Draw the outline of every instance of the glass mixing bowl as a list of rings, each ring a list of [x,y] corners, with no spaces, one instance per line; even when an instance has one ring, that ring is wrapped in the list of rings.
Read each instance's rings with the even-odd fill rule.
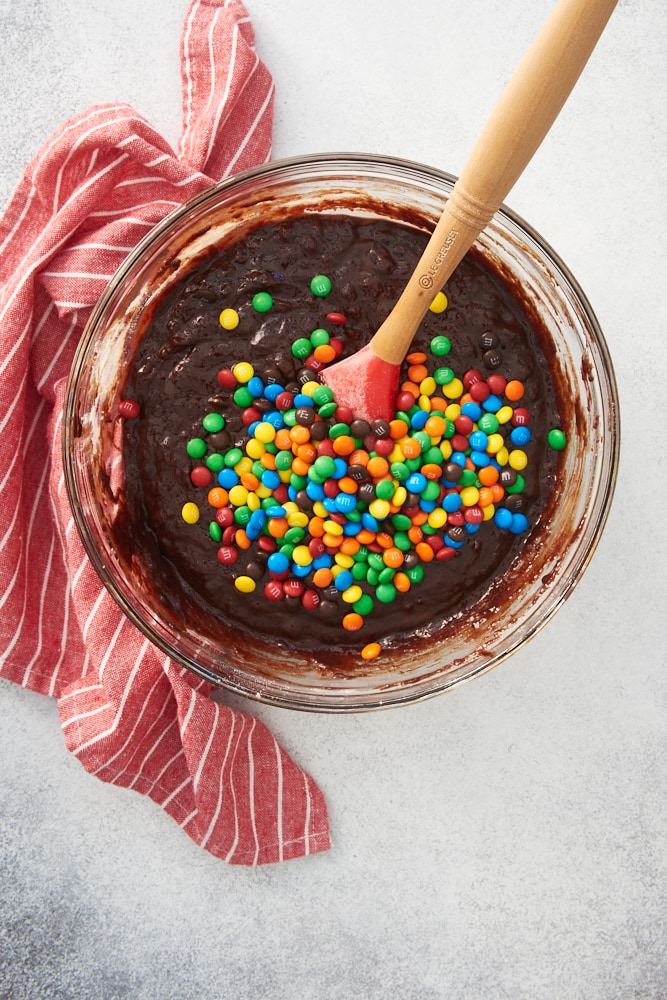
[[[201,677],[240,694],[287,707],[325,711],[361,710],[405,703],[441,692],[497,665],[526,642],[549,621],[579,580],[597,545],[608,514],[616,479],[619,449],[618,395],[609,353],[594,313],[572,274],[544,240],[510,210],[502,207],[475,245],[495,269],[520,288],[552,342],[551,374],[560,394],[569,400],[561,418],[569,443],[562,456],[557,489],[535,531],[530,532],[504,583],[501,607],[482,600],[454,626],[389,657],[382,656],[343,676],[322,667],[310,652],[284,648],[248,637],[222,645],[186,622],[173,624],[173,616],[147,586],[141,562],[121,556],[118,482],[122,482],[122,432],[118,409],[125,377],[146,321],[160,296],[211,248],[240,239],[258,224],[296,213],[342,213],[389,220],[409,218],[427,231],[436,223],[456,178],[438,170],[402,160],[354,154],[333,154],[280,161],[240,174],[202,193],[167,217],[132,252],[100,298],[85,329],[71,372],[64,411],[64,461],[66,484],[76,524],[92,564],[123,611],[154,644]]]

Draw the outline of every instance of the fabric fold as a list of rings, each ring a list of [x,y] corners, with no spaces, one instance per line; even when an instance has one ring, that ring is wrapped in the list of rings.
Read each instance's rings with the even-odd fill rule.
[[[226,862],[248,865],[279,861],[329,848],[326,802],[314,781],[296,765],[260,720],[212,701],[210,686],[167,658],[141,635],[106,592],[86,555],[75,528],[64,485],[61,450],[61,419],[66,382],[76,347],[93,305],[130,250],[174,208],[224,177],[270,158],[274,90],[270,73],[257,54],[250,19],[240,0],[193,0],[187,12],[182,33],[183,129],[177,154],[143,117],[124,103],[95,106],[63,125],[31,162],[0,222],[0,559],[0,676],[57,699],[66,745],[88,771],[102,779],[152,797],[199,845]]]

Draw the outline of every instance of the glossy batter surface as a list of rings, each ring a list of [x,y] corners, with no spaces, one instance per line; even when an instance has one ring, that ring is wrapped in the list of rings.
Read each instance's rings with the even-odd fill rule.
[[[362,579],[353,581],[374,601],[359,630],[348,630],[341,622],[353,609],[336,586],[316,587],[313,567],[277,600],[268,598],[264,588],[277,578],[269,569],[271,544],[266,526],[247,548],[230,542],[237,551],[234,563],[220,561],[221,539],[210,534],[218,509],[208,503],[209,488],[194,485],[191,472],[212,454],[227,455],[233,447],[245,453],[250,437],[247,408],[234,403],[234,389],[219,382],[218,373],[246,361],[265,384],[278,383],[294,395],[317,374],[292,353],[292,343],[324,328],[348,355],[367,343],[400,294],[427,240],[425,234],[407,226],[332,216],[294,219],[255,230],[242,244],[231,246],[205,261],[162,299],[137,351],[124,395],[140,404],[139,417],[125,421],[124,455],[125,473],[124,538],[132,558],[141,560],[177,624],[181,619],[202,622],[211,636],[247,632],[316,652],[379,641],[383,646],[400,645],[417,631],[426,635],[470,608],[492,587],[501,588],[506,567],[520,554],[527,532],[534,530],[554,485],[558,456],[546,443],[546,434],[560,423],[541,332],[533,327],[517,295],[481,259],[469,253],[446,287],[449,305],[443,313],[428,313],[414,343],[414,351],[424,353],[429,375],[446,365],[459,379],[472,370],[484,381],[493,374],[522,383],[525,395],[509,406],[527,411],[531,439],[523,449],[528,460],[520,493],[509,493],[495,506],[526,515],[527,531],[514,533],[489,518],[470,533],[453,518],[438,532],[437,551],[427,561],[405,550],[401,574],[419,566],[409,587],[386,602],[377,599],[377,584]],[[315,503],[303,487],[292,486],[291,500],[312,519]],[[325,297],[311,292],[311,278],[323,274],[331,280],[331,290]],[[234,310],[240,319],[235,330],[225,330],[218,319],[224,309]],[[187,443],[195,438],[207,442],[203,459],[189,457]],[[224,418],[223,429],[207,433],[202,418],[213,413]],[[268,292],[272,303],[265,313],[252,308],[253,295]],[[447,338],[452,346],[446,356],[433,354],[431,345],[435,337]],[[369,455],[378,436],[372,431],[354,442]],[[201,515],[195,524],[184,521],[181,510],[191,502]],[[252,593],[241,592],[234,581],[240,576],[255,581]],[[399,531],[389,516],[378,528],[391,537]],[[446,477],[440,479],[441,499],[457,485]],[[365,503],[355,496],[359,514],[375,496],[370,486]],[[328,431],[339,418],[316,416]],[[516,420],[498,428],[508,441]],[[445,388],[438,384],[430,402],[414,405],[431,406]],[[304,600],[304,591],[317,593],[317,606]],[[261,399],[254,405],[265,415],[272,407]],[[381,557],[388,539],[370,548]],[[420,504],[411,496],[404,514]],[[300,545],[313,541],[307,529]],[[444,399],[437,414],[455,400]]]

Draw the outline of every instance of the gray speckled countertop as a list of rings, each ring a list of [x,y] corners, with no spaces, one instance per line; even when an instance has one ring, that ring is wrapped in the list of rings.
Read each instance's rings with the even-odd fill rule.
[[[667,754],[665,440],[665,203],[667,8],[662,0],[622,0],[562,117],[507,202],[545,237],[570,266],[594,306],[614,358],[622,405],[623,449],[616,498],[604,537],[582,582],[554,620],[525,649],[491,673],[434,700],[400,710],[346,717],[299,714],[268,707],[256,708],[285,746],[320,784],[328,800],[334,844],[326,854],[259,870],[230,869],[197,847],[149,800],[90,778],[66,751],[54,701],[0,683],[0,998],[122,1000],[349,1000],[664,1000],[667,996]],[[248,0],[260,51],[276,79],[275,157],[327,150],[357,150],[399,155],[458,172],[500,90],[550,8],[552,0],[423,0],[420,5],[378,0],[328,2]],[[0,0],[1,203],[5,205],[26,164],[61,122],[95,102],[128,100],[175,144],[180,124],[178,41],[187,1],[129,0]]]

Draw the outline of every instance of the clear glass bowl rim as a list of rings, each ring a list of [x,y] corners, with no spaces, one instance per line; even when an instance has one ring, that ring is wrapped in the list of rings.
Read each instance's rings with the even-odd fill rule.
[[[496,216],[506,220],[528,238],[556,268],[586,317],[601,361],[610,406],[605,477],[596,498],[596,516],[588,532],[588,543],[578,560],[575,571],[560,588],[558,595],[535,625],[490,660],[481,662],[461,676],[444,671],[437,680],[396,690],[386,683],[369,690],[338,688],[294,691],[288,684],[264,685],[264,678],[257,678],[256,687],[220,674],[182,652],[141,616],[118,584],[101,553],[82,504],[78,470],[73,462],[73,428],[77,405],[78,376],[108,306],[127,277],[142,260],[148,250],[168,235],[180,222],[219,197],[220,193],[260,179],[272,180],[285,174],[295,179],[318,171],[353,170],[391,172],[395,179],[404,175],[415,182],[421,177],[427,182],[452,187],[457,177],[446,171],[402,158],[364,153],[322,153],[279,159],[232,176],[200,192],[164,217],[133,249],[108,284],[91,312],[73,360],[64,402],[62,443],[65,483],[76,527],[85,549],[100,578],[124,613],[158,648],[205,680],[245,697],[283,707],[320,712],[362,711],[397,706],[431,697],[495,667],[531,639],[547,624],[572,592],[595,552],[609,513],[617,478],[620,445],[620,420],[617,385],[607,343],[590,303],[570,269],[545,239],[517,213],[503,203]]]

